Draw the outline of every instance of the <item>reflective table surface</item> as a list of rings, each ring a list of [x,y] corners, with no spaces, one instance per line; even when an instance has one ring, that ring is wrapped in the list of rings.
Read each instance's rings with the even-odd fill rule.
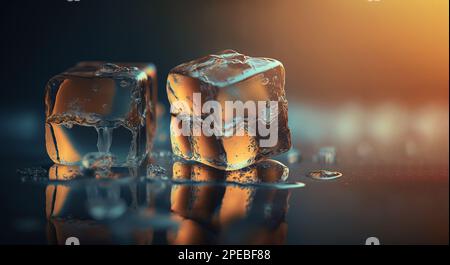
[[[14,244],[64,244],[68,237],[78,237],[81,244],[364,244],[368,237],[377,237],[381,244],[435,244],[448,243],[449,190],[448,175],[448,152],[434,158],[426,158],[419,156],[402,159],[374,154],[363,157],[337,150],[336,161],[328,163],[318,160],[313,148],[303,147],[301,153],[288,153],[275,158],[289,168],[289,183],[305,183],[304,188],[299,185],[288,188],[257,185],[224,184],[220,182],[221,173],[204,173],[213,183],[202,183],[159,181],[146,177],[145,169],[120,169],[106,180],[91,178],[66,181],[76,174],[76,170],[50,164],[45,157],[20,159],[8,158],[11,163],[4,171],[1,180],[2,198],[1,243]],[[193,165],[177,168],[166,149],[155,149],[152,163],[165,169],[168,176],[184,171],[187,179],[195,169]],[[308,171],[326,169],[342,172],[343,176],[333,180],[318,180],[307,177]]]

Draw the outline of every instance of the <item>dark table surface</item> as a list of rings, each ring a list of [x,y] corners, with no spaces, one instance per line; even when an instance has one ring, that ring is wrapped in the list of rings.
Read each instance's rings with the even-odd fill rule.
[[[257,187],[196,187],[197,195],[190,198],[169,198],[174,191],[170,184],[163,189],[153,183],[145,183],[141,208],[150,215],[152,222],[136,231],[131,239],[117,238],[117,227],[133,227],[131,223],[96,221],[85,215],[86,199],[61,199],[65,209],[58,217],[48,217],[49,200],[58,200],[57,195],[49,195],[50,186],[64,189],[65,184],[48,182],[44,179],[24,179],[15,170],[38,165],[45,167],[50,164],[45,156],[13,157],[3,158],[9,163],[4,168],[0,184],[2,196],[0,242],[10,244],[64,244],[65,237],[72,236],[82,237],[81,243],[131,243],[154,244],[193,243],[344,244],[364,244],[367,237],[377,237],[382,244],[448,244],[449,197],[448,168],[448,154],[426,159],[422,157],[393,159],[376,156],[370,159],[359,159],[347,154],[338,154],[336,164],[315,163],[306,150],[299,162],[288,163],[285,155],[276,158],[290,168],[289,181],[306,183],[305,187],[287,190],[261,190]],[[311,170],[323,168],[336,170],[344,174],[341,178],[326,181],[307,178],[305,174]],[[199,201],[199,209],[187,208],[175,212],[170,210],[177,200]],[[233,196],[239,200],[249,199],[248,190],[258,195],[253,195],[253,205],[238,209],[225,209],[244,204],[244,202],[233,202]],[[158,157],[154,162],[170,169],[170,158]],[[262,206],[272,203],[272,211],[268,216],[264,207],[256,206],[262,202]],[[215,204],[210,201],[221,200],[226,192],[231,193],[225,202]],[[145,201],[149,191],[154,193],[151,204]],[[174,221],[179,230],[174,229],[167,220]],[[112,229],[116,229],[114,236],[106,236]],[[162,220],[169,225],[162,225],[154,220]],[[128,209],[124,216],[134,214]],[[252,227],[255,231],[243,234]],[[77,193],[77,187],[68,192]]]

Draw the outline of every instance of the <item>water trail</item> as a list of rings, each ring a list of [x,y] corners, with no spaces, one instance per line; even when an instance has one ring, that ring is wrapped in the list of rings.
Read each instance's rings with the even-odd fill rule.
[[[130,164],[133,164],[135,161],[136,163],[137,155],[137,136],[137,131],[133,130],[130,130],[132,134],[132,140],[131,140],[129,152],[127,157],[127,161],[132,163]]]
[[[105,153],[109,153],[112,141],[112,134],[113,128],[107,127],[95,127],[97,131],[98,137],[97,145],[98,151],[98,152]]]

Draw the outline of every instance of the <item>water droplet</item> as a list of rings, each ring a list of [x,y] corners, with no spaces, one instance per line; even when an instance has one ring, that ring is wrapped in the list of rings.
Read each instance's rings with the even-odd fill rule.
[[[342,173],[336,171],[320,170],[316,170],[308,172],[307,176],[314,179],[323,180],[329,180],[336,179],[342,176]]]

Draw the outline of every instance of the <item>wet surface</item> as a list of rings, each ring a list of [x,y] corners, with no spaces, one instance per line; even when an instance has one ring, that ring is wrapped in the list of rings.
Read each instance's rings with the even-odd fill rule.
[[[158,244],[214,244],[218,243],[269,244],[363,244],[368,237],[375,236],[384,244],[429,244],[448,243],[448,164],[440,160],[423,162],[419,158],[395,161],[376,160],[356,160],[352,157],[340,156],[336,164],[322,164],[312,160],[306,151],[305,159],[289,163],[289,155],[281,156],[276,159],[289,167],[289,183],[303,182],[306,187],[287,189],[274,187],[228,184],[224,185],[175,183],[148,178],[147,172],[123,170],[115,172],[114,179],[89,178],[67,181],[77,175],[76,169],[58,169],[59,179],[55,175],[55,169],[45,158],[41,160],[34,158],[11,159],[11,164],[4,171],[1,179],[2,213],[0,238],[2,243],[23,244],[64,244],[66,237],[78,236],[81,243]],[[334,180],[323,181],[306,177],[307,173],[319,169],[342,172],[343,176]],[[166,150],[159,150],[153,162],[173,174],[173,161]],[[221,175],[208,173],[192,167],[188,169],[200,173],[201,178],[214,178]],[[23,173],[29,176],[35,173],[36,177],[24,178]],[[45,171],[51,178],[40,177]],[[43,166],[35,169],[25,168],[37,165]],[[145,177],[129,178],[130,174]]]

